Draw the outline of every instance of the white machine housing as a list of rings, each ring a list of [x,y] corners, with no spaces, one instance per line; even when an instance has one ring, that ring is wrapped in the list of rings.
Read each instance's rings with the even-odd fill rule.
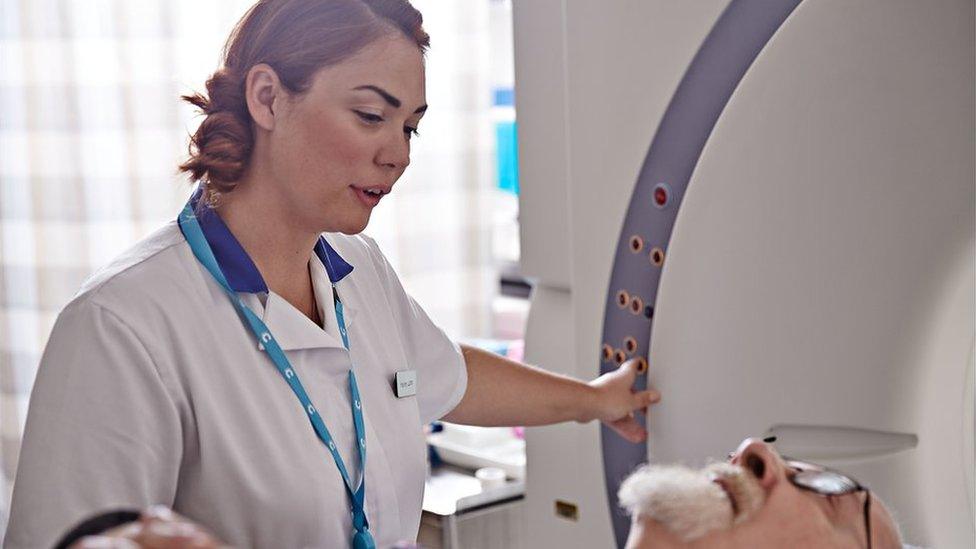
[[[714,127],[688,184],[668,246],[654,313],[648,380],[665,396],[649,415],[648,460],[693,464],[724,455],[746,437],[777,433],[780,451],[847,471],[871,488],[894,512],[907,542],[938,547],[974,547],[974,341],[976,309],[976,166],[974,162],[974,6],[972,1],[804,0],[780,26],[740,81]],[[519,148],[522,268],[536,280],[526,337],[526,359],[549,369],[588,379],[599,375],[601,334],[615,252],[637,177],[660,123],[689,64],[730,1],[533,0],[513,3]],[[527,517],[530,546],[605,547],[615,543],[598,425],[569,424],[528,430]],[[577,507],[576,520],[557,515],[556,501]]]

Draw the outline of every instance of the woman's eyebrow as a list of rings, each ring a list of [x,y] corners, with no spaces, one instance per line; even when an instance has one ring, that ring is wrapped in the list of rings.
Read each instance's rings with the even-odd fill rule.
[[[401,108],[402,103],[399,99],[380,87],[373,85],[362,85],[353,89],[356,90],[366,90],[373,91],[384,99],[384,101],[395,108]],[[414,110],[415,115],[426,111],[427,107],[426,104]]]

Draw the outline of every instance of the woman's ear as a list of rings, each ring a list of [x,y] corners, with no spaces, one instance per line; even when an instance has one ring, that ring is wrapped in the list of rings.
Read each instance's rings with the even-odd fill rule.
[[[273,130],[275,125],[275,111],[276,101],[282,97],[284,92],[279,79],[273,68],[266,64],[256,64],[249,70],[245,80],[245,87],[244,91],[247,107],[252,118],[257,126],[268,131]]]
[[[751,473],[757,480],[762,487],[767,492],[777,485],[781,480],[785,480],[785,466],[778,454],[769,444],[757,439],[747,439],[738,449],[731,462],[742,467]]]

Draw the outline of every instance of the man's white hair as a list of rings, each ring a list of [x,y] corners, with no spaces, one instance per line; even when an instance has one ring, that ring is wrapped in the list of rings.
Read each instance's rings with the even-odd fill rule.
[[[734,517],[731,505],[723,489],[700,472],[681,466],[664,466],[644,465],[622,483],[618,495],[619,503],[635,518],[649,518],[661,524],[684,541],[696,539],[713,530],[728,528],[733,522]]]
[[[699,538],[712,531],[726,529],[747,519],[762,507],[765,495],[754,476],[741,467],[725,462],[713,462],[700,471],[681,466],[644,465],[633,473],[621,486],[618,496],[621,505],[635,518],[646,518],[656,521],[685,542]]]

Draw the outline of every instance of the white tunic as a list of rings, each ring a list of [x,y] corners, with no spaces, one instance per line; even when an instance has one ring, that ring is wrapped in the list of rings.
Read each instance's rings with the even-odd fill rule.
[[[49,547],[73,524],[94,513],[114,508],[165,504],[201,523],[226,542],[239,547],[348,547],[352,533],[350,505],[334,460],[317,437],[299,401],[239,317],[226,294],[194,256],[175,221],[144,240],[86,283],[77,297],[61,312],[45,351],[32,394],[14,490],[6,547]],[[325,325],[324,331],[264,285],[256,268],[218,217],[215,222],[200,223],[231,286],[271,329],[328,426],[354,480],[360,471],[349,400],[348,372],[353,363],[363,402],[367,442],[366,511],[378,548],[417,537],[424,486],[426,449],[422,425],[446,414],[462,399],[467,379],[461,352],[406,293],[374,241],[364,236],[327,235],[310,259],[314,290]],[[331,274],[343,302],[352,353],[345,351],[338,332],[330,284]],[[417,370],[417,396],[397,399],[392,386],[395,372]],[[321,258],[327,253],[337,273],[329,273]]]

